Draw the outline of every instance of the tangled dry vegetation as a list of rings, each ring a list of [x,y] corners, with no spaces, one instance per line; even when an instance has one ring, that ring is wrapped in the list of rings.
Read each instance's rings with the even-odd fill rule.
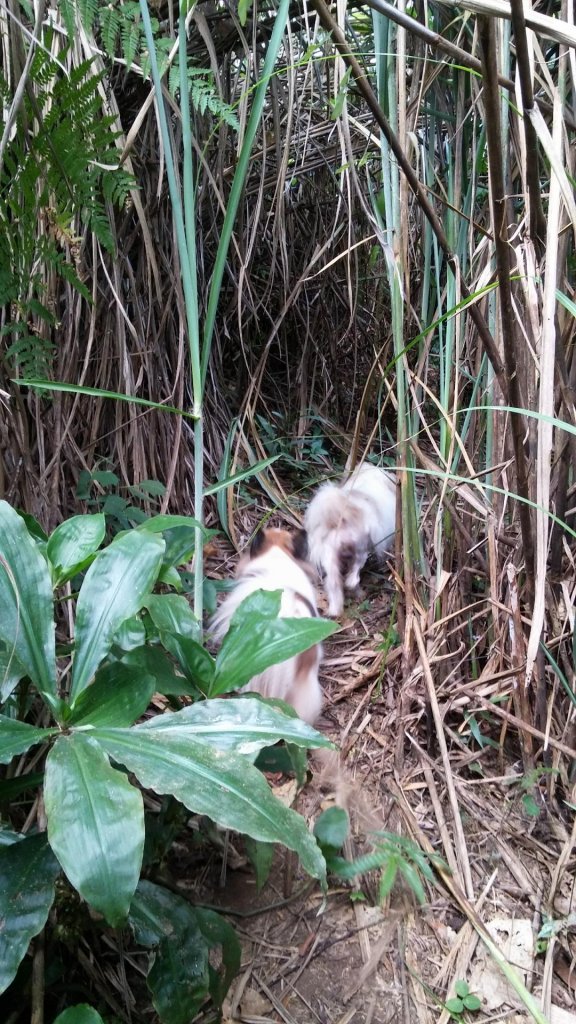
[[[378,912],[350,900],[348,889],[332,891],[324,909],[313,892],[292,903],[289,892],[258,897],[268,910],[245,925],[247,968],[228,1006],[232,1017],[244,1003],[244,1018],[367,1022],[448,1020],[439,1003],[460,978],[481,996],[486,1019],[523,1019],[528,1011],[498,981],[483,944],[488,930],[554,1022],[574,1006],[573,921],[575,702],[573,485],[576,460],[573,237],[576,215],[571,187],[574,171],[574,30],[564,6],[545,4],[536,12],[475,0],[416,5],[409,19],[381,0],[336,14],[318,0],[291,8],[281,57],[255,144],[219,300],[205,408],[206,483],[273,453],[282,457],[271,469],[208,508],[208,525],[224,525],[228,539],[207,567],[214,576],[228,576],[238,549],[264,518],[297,524],[312,484],[368,451],[399,467],[399,532],[390,572],[369,576],[367,602],[353,609],[328,647],[324,671],[329,702],[322,724],[337,743],[359,850],[373,828],[398,832],[445,859],[424,910],[401,885]],[[138,68],[103,58],[96,28],[81,32],[65,58],[73,65],[90,55],[106,76],[105,110],[116,118],[120,159],[136,180],[129,201],[113,213],[113,255],[77,223],[78,239],[61,237],[94,301],[42,266],[44,302],[58,313],[52,326],[26,312],[31,332],[54,342],[51,378],[188,408],[186,320],[162,152],[150,90]],[[26,392],[11,383],[23,368],[3,354],[1,383],[10,400],[1,424],[2,494],[51,526],[77,507],[74,492],[80,471],[110,465],[127,485],[152,478],[166,485],[162,509],[193,512],[191,429],[183,417],[87,396]],[[255,80],[274,12],[253,10],[244,27],[231,7],[200,2],[189,14],[189,58],[212,72],[218,101],[232,104],[243,130],[250,107],[244,83]],[[209,110],[193,112],[197,190],[199,294],[206,296],[241,137]],[[5,76],[12,74],[16,22],[3,19]],[[311,814],[328,798],[319,785],[299,799]],[[245,875],[220,902],[244,901],[249,884]],[[183,131],[174,100],[167,96],[177,148]],[[157,17],[168,35],[173,27],[171,7],[158,6]],[[40,210],[39,233],[49,230],[48,210]],[[207,882],[193,893],[215,898]]]

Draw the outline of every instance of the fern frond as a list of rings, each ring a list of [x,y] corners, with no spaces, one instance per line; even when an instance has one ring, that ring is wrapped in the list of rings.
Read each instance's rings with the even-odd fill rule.
[[[120,28],[120,32],[123,57],[130,68],[140,50],[143,36],[141,25],[133,18],[125,17],[131,13],[130,8],[136,6],[139,14],[139,5],[125,4],[123,10],[124,16]]]
[[[108,174],[103,177],[102,186],[103,195],[108,201],[117,206],[123,206],[135,184],[133,176],[121,168],[112,174]]]
[[[61,15],[63,24],[68,40],[71,41],[74,39],[76,32],[76,11],[74,3],[70,0],[60,0],[58,7]]]
[[[29,333],[26,324],[19,324],[14,326],[21,328],[24,333],[7,347],[4,357],[10,371],[15,376],[29,378],[45,378],[51,374],[53,366],[56,348],[53,342],[36,334]]]
[[[168,67],[169,56],[173,45],[173,40],[167,37],[161,37],[156,40],[155,49],[159,72],[160,76],[163,77]],[[141,63],[143,78],[149,81],[150,77],[150,60],[147,50],[142,57]]]
[[[105,50],[109,56],[113,57],[115,55],[117,42],[120,35],[121,25],[121,19],[119,11],[111,4],[107,4],[102,10],[100,14],[100,25],[102,42]]]
[[[77,0],[78,12],[83,24],[89,32],[92,32],[96,21],[100,5],[98,0]]]
[[[239,131],[239,123],[236,115],[232,107],[223,101],[217,93],[211,69],[188,67],[187,72],[189,86],[190,100],[193,107],[203,116],[208,110],[216,120],[223,121],[236,131]],[[177,58],[170,69],[168,80],[168,88],[172,95],[178,96],[180,87],[180,72]]]

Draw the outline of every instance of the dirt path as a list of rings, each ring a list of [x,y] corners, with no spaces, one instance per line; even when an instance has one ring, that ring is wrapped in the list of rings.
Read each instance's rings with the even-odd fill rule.
[[[548,1004],[544,1017],[558,1024],[576,1024],[576,974],[571,974],[572,955],[576,955],[570,922],[553,941],[537,942],[536,936],[546,916],[546,900],[557,920],[572,912],[572,840],[567,809],[556,803],[549,776],[526,781],[511,738],[503,741],[505,761],[492,737],[495,723],[475,712],[475,725],[468,720],[472,699],[442,700],[440,706],[450,770],[429,737],[423,684],[400,680],[398,649],[383,650],[383,635],[390,619],[391,584],[377,571],[366,574],[367,601],[348,607],[342,630],[327,643],[323,671],[326,707],[317,726],[339,746],[340,761],[311,761],[312,779],[296,796],[294,806],[313,824],[322,810],[336,802],[349,810],[352,830],[347,854],[354,857],[373,848],[374,833],[382,830],[406,837],[422,849],[437,853],[448,867],[444,877],[433,871],[434,885],[424,881],[427,902],[421,907],[400,873],[389,897],[379,906],[377,870],[357,881],[356,886],[331,881],[327,897],[303,874],[293,856],[277,849],[270,877],[260,894],[240,843],[229,850],[225,873],[220,858],[214,858],[193,898],[227,910],[242,940],[242,969],[226,1001],[226,1021],[343,1024],[388,1024],[393,1021],[445,1024],[451,1017],[442,1005],[463,980],[482,1001],[482,1008],[454,1020],[519,1022],[533,1019],[490,959],[473,921],[488,924],[498,945],[517,966],[521,977],[540,1003],[543,991]],[[273,776],[270,783],[283,797],[287,779]],[[411,700],[400,700],[408,685]]]

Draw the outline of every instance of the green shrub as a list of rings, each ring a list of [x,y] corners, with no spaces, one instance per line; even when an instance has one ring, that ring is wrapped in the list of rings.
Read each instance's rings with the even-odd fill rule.
[[[329,635],[335,625],[319,620],[278,620],[279,594],[252,595],[250,605],[242,606],[216,658],[201,643],[201,628],[184,597],[177,593],[178,565],[190,558],[197,522],[186,517],[157,516],[117,536],[104,548],[105,522],[103,513],[71,517],[47,537],[31,517],[20,515],[5,502],[0,503],[0,762],[9,766],[0,782],[0,806],[7,808],[0,837],[0,993],[11,985],[32,938],[42,931],[50,913],[57,918],[56,884],[63,871],[71,887],[109,927],[131,927],[137,942],[156,951],[147,981],[161,1021],[188,1022],[209,997],[218,1005],[239,965],[239,948],[232,929],[221,918],[140,877],[145,841],[144,805],[139,785],[176,799],[188,809],[261,842],[283,844],[297,852],[306,871],[324,881],[325,859],[302,818],[275,798],[254,761],[260,750],[282,738],[299,747],[330,745],[317,732],[293,716],[251,694],[224,700],[215,697],[243,685],[261,667],[291,656]],[[25,789],[43,793],[34,827],[25,834],[17,830],[23,816],[16,801]],[[155,692],[194,700],[176,711],[141,720]],[[220,970],[214,971],[208,957],[213,946],[221,947]],[[18,778],[11,768],[18,761]]]

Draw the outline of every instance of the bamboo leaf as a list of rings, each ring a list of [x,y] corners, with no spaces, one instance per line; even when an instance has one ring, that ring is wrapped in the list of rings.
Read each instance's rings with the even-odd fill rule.
[[[14,378],[10,381],[20,387],[28,387],[42,390],[86,395],[93,397],[125,402],[174,414],[193,419],[195,418],[193,414],[173,406],[112,391],[97,388],[38,378]]]
[[[217,494],[225,489],[253,476],[257,475],[280,458],[280,455],[275,455],[256,462],[245,469],[231,476],[222,479],[206,488],[204,492],[205,496]]]
[[[74,733],[59,738],[48,756],[46,763],[44,792],[50,844],[71,883],[91,906],[103,914],[110,925],[117,926],[124,922],[138,881],[142,860],[144,841],[144,817],[141,793],[129,783],[124,773],[112,768],[105,753],[93,738],[95,729],[89,734]]]

